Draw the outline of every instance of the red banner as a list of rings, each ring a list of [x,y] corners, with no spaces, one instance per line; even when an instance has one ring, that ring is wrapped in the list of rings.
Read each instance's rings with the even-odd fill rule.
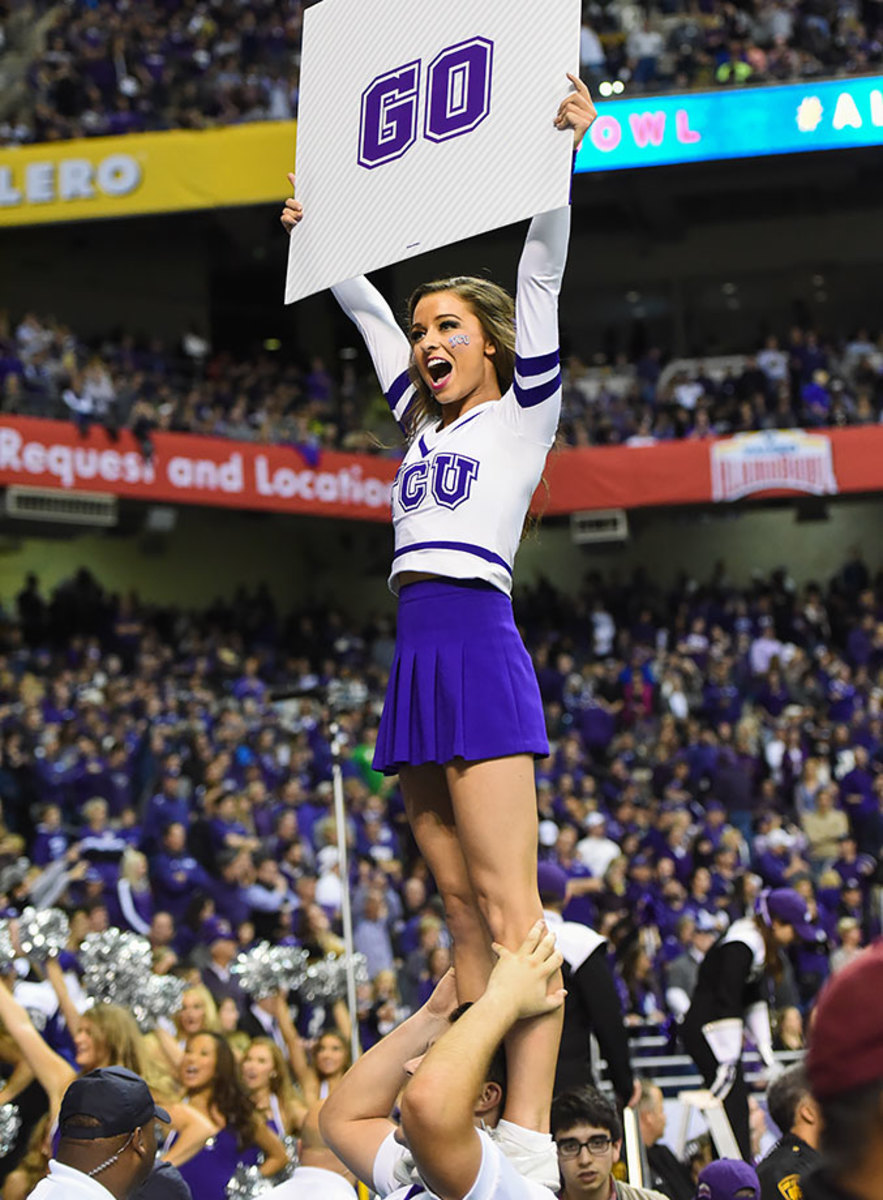
[[[72,423],[6,416],[0,420],[0,486],[25,485],[107,493],[161,503],[185,503],[387,521],[390,517],[389,492],[398,462],[387,458],[322,451],[313,457],[292,447],[239,442],[180,434],[155,434],[153,458],[145,458],[132,434],[124,431],[115,441],[96,425],[83,437]],[[545,473],[550,492],[538,488],[537,509],[554,516],[581,510],[698,504],[777,496],[883,491],[883,427],[875,425],[840,430],[763,432],[722,439],[668,442],[636,447],[602,447],[561,450],[550,455]]]
[[[0,423],[0,483],[94,491],[158,502],[185,503],[387,521],[390,515],[389,494],[397,463],[385,458],[321,451],[314,462],[294,447],[248,443],[189,435],[157,433],[152,439],[154,454],[146,459],[132,435],[123,431],[115,441],[100,427],[94,426],[82,437],[74,425],[58,421],[4,417]]]
[[[582,510],[699,504],[765,497],[871,492],[883,490],[883,426],[869,426],[807,432],[799,430],[769,431],[726,438],[655,443],[646,446],[569,449],[550,455],[546,472],[550,493],[547,504],[538,494],[539,506],[552,516]]]

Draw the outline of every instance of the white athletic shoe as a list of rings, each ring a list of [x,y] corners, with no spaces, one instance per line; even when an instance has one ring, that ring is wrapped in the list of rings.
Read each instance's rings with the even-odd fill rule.
[[[541,1134],[502,1120],[495,1128],[485,1128],[488,1134],[522,1177],[557,1193],[561,1185],[556,1147],[550,1134]]]

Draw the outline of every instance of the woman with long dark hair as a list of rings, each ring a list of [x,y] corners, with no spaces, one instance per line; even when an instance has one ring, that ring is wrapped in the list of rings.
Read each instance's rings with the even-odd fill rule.
[[[180,1168],[194,1195],[201,1200],[226,1200],[226,1187],[239,1165],[257,1165],[261,1156],[260,1173],[266,1177],[276,1176],[287,1164],[288,1158],[282,1143],[261,1118],[241,1079],[234,1055],[226,1040],[218,1033],[201,1032],[188,1039],[181,1069],[181,1079],[186,1095],[185,1103],[207,1118],[214,1130],[203,1149]]]

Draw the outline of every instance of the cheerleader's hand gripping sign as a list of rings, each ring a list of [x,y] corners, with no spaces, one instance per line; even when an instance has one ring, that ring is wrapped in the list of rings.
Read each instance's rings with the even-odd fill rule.
[[[305,214],[296,238],[291,238],[285,301],[289,303],[353,277],[539,213],[564,206],[569,202],[572,146],[552,125],[566,72],[578,73],[580,0],[452,0],[442,5],[415,5],[412,0],[387,0],[376,6],[361,0],[325,0],[305,11],[296,156],[297,193]]]

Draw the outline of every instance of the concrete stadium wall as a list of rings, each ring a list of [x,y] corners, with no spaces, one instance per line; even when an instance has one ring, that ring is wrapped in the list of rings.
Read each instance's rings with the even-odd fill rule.
[[[328,520],[269,517],[247,513],[181,507],[175,531],[165,536],[138,531],[126,534],[96,532],[65,538],[5,535],[0,538],[0,601],[8,607],[30,570],[37,574],[45,593],[85,565],[109,592],[136,590],[144,601],[188,607],[206,606],[216,597],[230,598],[240,584],[252,589],[264,580],[283,610],[306,603],[333,605],[353,612],[382,610],[393,605],[385,584],[392,547],[391,530],[384,525],[366,525]]]
[[[229,598],[241,583],[250,588],[265,580],[282,609],[305,603],[332,605],[352,613],[390,610],[394,603],[385,584],[392,548],[392,532],[386,525],[180,508],[176,529],[166,536],[143,531],[143,510],[136,510],[137,527],[126,533],[92,533],[60,538],[41,537],[36,527],[0,534],[0,601],[9,606],[28,572],[34,571],[47,591],[86,565],[109,591],[137,590],[144,600],[202,607],[218,596]],[[883,498],[830,502],[826,521],[799,522],[794,506],[727,508],[712,511],[640,513],[632,517],[633,537],[623,546],[585,548],[573,544],[568,523],[546,523],[520,549],[515,584],[528,585],[543,575],[565,591],[576,591],[589,569],[626,579],[640,565],[663,586],[671,585],[683,570],[699,580],[708,578],[717,560],[724,559],[729,577],[737,584],[747,583],[754,569],[767,573],[784,564],[799,583],[814,578],[825,582],[842,565],[851,546],[859,544],[872,571],[883,566]]]
[[[852,545],[859,545],[872,572],[883,566],[883,497],[829,502],[826,520],[800,521],[795,506],[723,508],[707,511],[640,513],[631,516],[632,538],[621,546],[579,547],[572,544],[569,526],[541,527],[538,538],[522,545],[516,576],[522,584],[544,574],[561,589],[574,590],[588,570],[599,570],[605,577],[615,572],[624,580],[640,565],[662,586],[671,585],[683,571],[700,581],[707,580],[718,560],[724,560],[729,578],[736,584],[748,583],[755,569],[765,574],[785,565],[799,584],[812,579],[825,582],[842,566]]]

